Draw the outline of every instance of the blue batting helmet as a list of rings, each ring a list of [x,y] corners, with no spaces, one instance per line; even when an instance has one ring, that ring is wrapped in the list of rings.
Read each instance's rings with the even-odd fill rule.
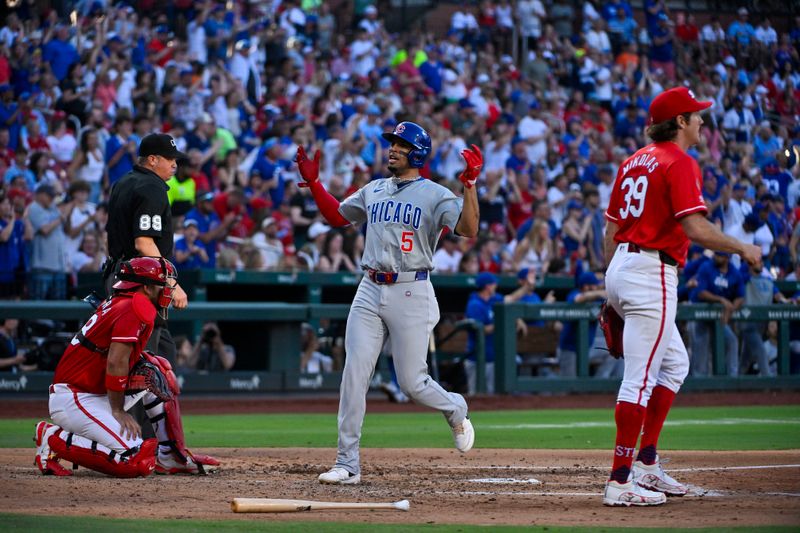
[[[406,121],[397,124],[392,133],[382,133],[383,138],[391,142],[398,142],[412,146],[413,148],[407,156],[410,166],[414,168],[422,168],[432,149],[431,137],[422,127],[415,123]]]

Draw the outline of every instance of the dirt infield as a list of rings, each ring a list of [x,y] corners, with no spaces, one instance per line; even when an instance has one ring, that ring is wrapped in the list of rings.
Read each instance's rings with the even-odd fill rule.
[[[363,449],[363,484],[337,487],[318,485],[316,476],[328,468],[336,453],[331,449],[228,449],[204,450],[220,457],[224,468],[207,477],[151,476],[145,479],[115,480],[80,468],[72,478],[42,477],[32,465],[32,449],[0,449],[0,484],[3,488],[2,507],[5,512],[30,514],[73,515],[137,518],[253,520],[258,522],[310,520],[370,523],[502,524],[519,525],[693,527],[716,526],[800,525],[800,451],[740,452],[670,452],[668,470],[691,487],[691,494],[656,508],[606,508],[599,503],[608,465],[608,452],[595,451],[501,450],[476,449],[466,455],[444,449]],[[261,497],[307,499],[327,501],[382,501],[411,500],[411,511],[341,511],[277,514],[233,514],[229,505],[233,497]]]

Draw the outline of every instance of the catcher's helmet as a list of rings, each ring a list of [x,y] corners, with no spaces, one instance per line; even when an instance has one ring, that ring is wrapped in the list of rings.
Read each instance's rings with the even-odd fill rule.
[[[169,306],[172,300],[173,287],[168,284],[168,279],[177,279],[176,270],[173,264],[168,260],[162,257],[137,257],[127,261],[123,261],[117,274],[117,280],[112,289],[123,290],[129,290],[144,285],[155,285],[164,287],[158,301],[158,306],[165,309]]]
[[[406,121],[397,124],[391,133],[383,133],[382,137],[390,142],[397,142],[409,145],[413,147],[407,156],[410,166],[414,168],[422,168],[432,149],[431,137],[423,128],[415,123]]]

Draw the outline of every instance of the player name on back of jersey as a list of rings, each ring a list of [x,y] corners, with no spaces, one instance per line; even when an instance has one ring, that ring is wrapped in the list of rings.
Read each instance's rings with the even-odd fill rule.
[[[369,217],[369,223],[373,224],[386,222],[389,223],[401,223],[407,226],[410,225],[415,229],[419,229],[421,224],[422,214],[421,208],[408,202],[397,201],[389,199],[376,202],[367,206]]]
[[[643,153],[633,157],[623,168],[622,174],[625,175],[630,169],[638,167],[646,167],[649,174],[652,174],[659,165],[659,163],[654,155],[649,153]]]

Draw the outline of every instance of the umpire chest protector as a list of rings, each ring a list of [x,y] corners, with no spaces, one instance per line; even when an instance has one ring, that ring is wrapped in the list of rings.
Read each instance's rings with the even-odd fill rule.
[[[109,218],[106,227],[108,234],[109,255],[114,260],[130,259],[139,255],[135,248],[135,238],[144,236],[151,237],[163,257],[170,257],[173,251],[174,238],[172,228],[171,212],[167,194],[169,187],[158,175],[143,167],[135,166],[133,170],[124,176],[112,188],[109,201]]]

